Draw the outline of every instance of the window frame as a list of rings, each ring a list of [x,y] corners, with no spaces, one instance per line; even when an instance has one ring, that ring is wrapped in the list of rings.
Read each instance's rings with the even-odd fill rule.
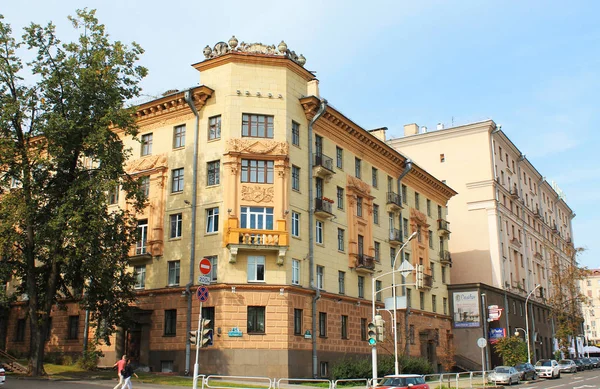
[[[169,309],[164,311],[163,333],[163,337],[172,337],[176,336],[177,322],[177,309]]]
[[[364,276],[358,276],[357,280],[358,286],[357,284],[358,290],[358,298],[365,298],[364,290],[364,286],[365,280]]]
[[[378,169],[374,167],[372,167],[372,185],[374,188],[378,188]]]
[[[173,261],[169,261],[167,262],[168,268],[168,286],[179,286],[180,284],[180,262],[179,260],[175,260]]]
[[[302,309],[294,308],[294,335],[300,336],[303,335],[302,326],[303,311]]]
[[[207,136],[209,141],[221,139],[221,115],[216,115],[208,118],[208,127]]]
[[[182,193],[184,189],[184,168],[178,168],[176,169],[172,169],[171,176],[171,193]]]
[[[219,217],[220,213],[219,211],[219,207],[206,208],[206,234],[218,233],[219,229]]]
[[[69,315],[68,317],[67,338],[69,340],[77,340],[79,336],[79,332],[80,320],[79,315]]]
[[[315,223],[315,243],[318,244],[323,245],[324,243],[324,222],[320,220],[316,220]]]
[[[336,167],[341,170],[343,170],[343,148],[336,146]]]
[[[316,270],[317,288],[321,290],[324,290],[324,266],[317,265]]]
[[[345,272],[341,271],[338,271],[338,292],[339,294],[344,295],[345,293]]]
[[[292,210],[291,217],[291,233],[292,237],[300,238],[300,213],[293,211]]]
[[[319,312],[319,337],[324,338],[328,337],[327,336],[327,313],[325,312]]]
[[[249,159],[241,159],[240,182],[245,183],[270,184],[274,183],[274,160]],[[262,180],[260,179],[262,173]]]
[[[348,315],[341,315],[340,321],[341,332],[340,334],[342,339],[346,340],[349,339],[348,334]]]
[[[300,285],[300,261],[297,259],[292,259],[292,275],[291,284],[294,285]]]
[[[338,209],[343,210],[344,208],[344,188],[338,186],[336,190],[336,194],[337,206]]]
[[[183,125],[178,125],[173,127],[173,149],[177,149],[184,148],[185,146],[186,128],[186,124],[181,124]]]
[[[141,156],[145,156],[152,155],[153,135],[152,131],[149,133],[142,134],[140,138],[141,142]]]
[[[247,283],[264,283],[266,279],[266,257],[258,255],[247,256]],[[251,280],[251,275],[254,277]],[[262,273],[262,279],[260,278]]]
[[[253,138],[274,139],[274,116],[272,115],[242,113],[242,121],[241,138]],[[256,133],[252,135],[252,127],[254,122],[255,124],[255,129]],[[263,124],[261,129],[261,118],[264,119]],[[262,136],[260,135],[262,130]],[[255,119],[254,121],[251,119]]]
[[[247,332],[249,335],[256,334],[266,334],[266,306],[247,306]],[[250,324],[253,324],[251,329]],[[262,323],[260,322],[262,318]],[[253,327],[257,327],[256,329]]]
[[[362,161],[360,158],[356,157],[355,158],[355,177],[361,179]]]
[[[299,191],[300,191],[300,167],[293,165],[292,166],[292,176],[291,174],[292,180],[292,190]]]
[[[169,234],[169,239],[178,239],[182,237],[182,213],[176,213],[178,214],[173,214],[169,215],[169,227],[170,225]]]
[[[292,145],[299,147],[300,147],[300,124],[292,120],[292,126],[291,130],[292,136]]]
[[[146,270],[146,266],[145,264],[143,265],[138,265],[134,266],[135,283],[134,286],[135,289],[145,289]]]
[[[213,186],[220,185],[220,160],[213,160],[215,161],[210,161],[206,163],[207,168],[207,172],[206,185],[209,186]]]

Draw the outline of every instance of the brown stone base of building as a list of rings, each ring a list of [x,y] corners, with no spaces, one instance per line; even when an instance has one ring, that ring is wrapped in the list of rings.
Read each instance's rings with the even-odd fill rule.
[[[371,321],[371,302],[323,292],[317,303],[317,319],[316,332],[312,327],[312,291],[297,287],[264,285],[217,285],[209,286],[210,298],[203,305],[203,317],[211,319],[212,343],[200,350],[200,373],[206,374],[276,377],[313,377],[312,337],[316,335],[318,376],[327,376],[335,363],[345,358],[370,358],[371,349],[366,340],[366,324]],[[125,353],[137,364],[149,367],[151,371],[170,371],[181,373],[192,371],[195,360],[195,345],[190,348],[188,367],[186,353],[188,310],[188,297],[182,287],[139,291],[137,300],[128,315],[130,324],[112,336],[109,345],[101,345],[104,356],[100,361],[100,366],[111,366]],[[398,311],[399,353],[407,350],[409,355],[427,357],[436,369],[440,369],[450,343],[450,320],[448,316],[412,310],[405,326],[405,311]],[[46,350],[47,355],[75,354],[81,354],[85,315],[76,303],[69,303],[66,310],[54,310]],[[25,306],[17,304],[11,308],[5,335],[7,351],[24,356],[29,352],[29,331]],[[385,317],[387,334],[386,340],[378,345],[378,355],[392,354],[394,349],[390,317]],[[196,329],[200,305],[194,294],[190,315],[192,331]]]

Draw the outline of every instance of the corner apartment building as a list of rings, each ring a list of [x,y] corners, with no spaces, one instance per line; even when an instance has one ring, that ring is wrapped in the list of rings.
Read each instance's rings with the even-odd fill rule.
[[[330,366],[338,359],[349,356],[369,357],[371,349],[366,340],[373,298],[380,309],[391,295],[391,277],[371,282],[380,272],[389,272],[396,254],[424,270],[423,284],[416,288],[415,273],[406,277],[407,286],[397,291],[407,297],[409,307],[400,313],[400,350],[427,357],[437,367],[451,340],[451,321],[446,285],[450,277],[450,258],[446,243],[450,232],[446,222],[448,199],[457,193],[383,141],[384,129],[368,131],[319,98],[318,79],[303,66],[306,61],[281,42],[278,47],[240,43],[234,38],[204,49],[205,60],[192,66],[200,72],[202,85],[186,91],[170,91],[162,97],[137,106],[138,140],[123,137],[123,142],[134,151],[126,167],[129,174],[141,178],[149,205],[138,216],[139,241],[130,253],[131,270],[137,275],[137,300],[130,313],[131,325],[118,331],[110,346],[105,346],[103,364],[110,365],[123,353],[153,370],[183,372],[195,363],[189,352],[188,331],[195,328],[200,307],[195,295],[199,261],[206,257],[212,262],[208,300],[203,305],[203,317],[211,319],[212,344],[201,350],[200,371],[205,374],[284,377],[328,376]],[[47,352],[81,350],[83,315],[73,303],[66,312],[56,310]],[[12,331],[24,322],[23,312],[13,309],[8,334],[8,350],[27,350],[27,334]],[[115,208],[126,204],[117,188],[108,198]],[[378,347],[379,353],[392,353],[392,333]],[[404,242],[416,230],[417,236],[399,253]],[[390,332],[391,317],[382,311]]]
[[[584,335],[590,345],[600,345],[600,319],[596,319],[600,316],[600,269],[590,269],[588,275],[580,284],[580,290],[588,300],[588,304],[581,306],[584,320]]]
[[[491,120],[449,128],[438,125],[436,131],[429,132],[415,124],[405,125],[403,137],[388,141],[389,145],[413,159],[438,178],[460,193],[449,201],[448,221],[453,232],[449,245],[453,265],[451,290],[454,319],[454,334],[457,347],[457,363],[468,368],[481,368],[480,351],[476,344],[477,338],[484,337],[493,342],[497,337],[514,334],[517,330],[522,337],[527,327],[524,313],[528,310],[533,360],[550,357],[552,353],[553,325],[546,298],[553,290],[551,273],[557,264],[562,267],[573,263],[574,254],[572,220],[575,215],[566,202],[563,194],[557,186],[546,181],[544,177],[498,126]],[[498,356],[488,346],[488,366],[500,363]],[[488,322],[489,312],[500,308],[501,318]],[[526,298],[537,285],[541,285],[531,295],[528,306],[525,307]]]

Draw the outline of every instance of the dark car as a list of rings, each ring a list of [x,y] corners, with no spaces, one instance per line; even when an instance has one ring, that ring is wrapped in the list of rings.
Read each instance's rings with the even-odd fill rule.
[[[531,379],[531,380],[535,380],[538,378],[537,374],[533,365],[529,363],[523,363],[515,365],[515,367],[519,372],[521,376],[521,380],[525,381]]]
[[[591,369],[595,366],[593,366],[593,362],[588,358],[580,358],[584,364],[586,369]]]
[[[573,359],[573,360],[576,365],[578,371],[583,371],[585,368],[585,366],[583,362],[579,359]]]
[[[596,357],[590,357],[589,359],[592,361],[595,368],[600,367],[600,358]]]

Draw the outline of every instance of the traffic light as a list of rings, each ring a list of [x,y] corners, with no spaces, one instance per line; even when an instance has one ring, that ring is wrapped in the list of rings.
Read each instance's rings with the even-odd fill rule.
[[[189,333],[190,337],[189,338],[190,342],[192,345],[196,345],[197,343],[197,341],[198,331],[190,331]]]
[[[202,319],[201,324],[201,347],[204,347],[208,345],[207,343],[209,343],[212,339],[212,329],[209,328],[210,320],[208,319]]]
[[[370,322],[367,327],[368,331],[367,338],[369,345],[373,346],[376,345],[377,341],[377,328],[375,323],[374,322]]]
[[[380,314],[375,316],[375,321],[376,331],[377,337],[376,338],[377,342],[384,342],[385,340],[385,322]]]
[[[419,290],[420,289],[424,287],[424,265],[419,265],[417,267],[416,282],[416,286]]]

